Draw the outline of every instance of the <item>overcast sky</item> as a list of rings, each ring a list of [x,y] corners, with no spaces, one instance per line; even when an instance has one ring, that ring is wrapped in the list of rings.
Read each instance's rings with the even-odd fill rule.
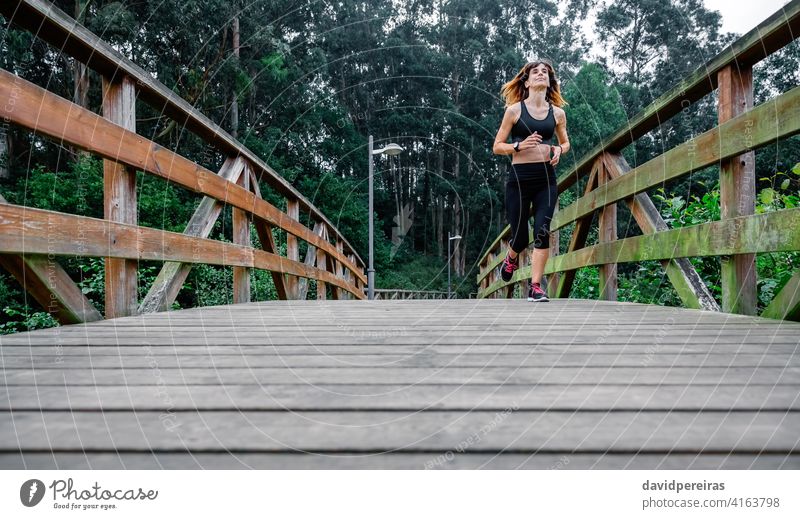
[[[707,9],[719,11],[722,17],[722,32],[733,32],[741,36],[748,32],[790,1],[788,0],[703,0]],[[595,59],[604,54],[598,41],[594,26],[596,20],[595,13],[604,4],[610,0],[596,0],[594,7],[582,24],[584,34],[588,37],[592,45],[589,55]],[[675,22],[680,24],[680,19]],[[567,5],[562,2],[562,6]]]
[[[723,32],[735,32],[741,35],[749,31],[773,13],[783,6],[788,3],[788,0],[704,0],[706,7],[710,10],[716,10],[720,12],[722,16],[722,26]]]

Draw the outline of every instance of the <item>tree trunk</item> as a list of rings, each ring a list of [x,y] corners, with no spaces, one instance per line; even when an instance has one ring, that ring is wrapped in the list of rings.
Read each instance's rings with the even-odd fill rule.
[[[88,108],[88,96],[90,84],[89,79],[89,72],[87,66],[76,59],[73,59],[73,102],[83,108]],[[75,19],[80,23],[85,25],[87,4],[84,9],[80,0],[75,0]],[[73,157],[88,156],[89,153],[74,147],[70,147]]]
[[[230,115],[231,119],[231,134],[234,138],[238,138],[239,118],[239,109],[235,78],[234,79],[234,88],[232,94]],[[232,46],[233,54],[236,60],[237,68],[240,54],[240,35],[239,20],[238,15],[232,18]]]
[[[443,257],[444,231],[444,198],[440,193],[437,197],[435,209],[436,215],[436,233],[437,251],[439,257]],[[442,178],[443,174],[444,158],[443,151],[439,149],[438,168],[439,178]]]
[[[0,128],[0,179],[5,179],[10,178],[10,167],[11,157],[8,132],[10,131],[10,127],[4,123]]]

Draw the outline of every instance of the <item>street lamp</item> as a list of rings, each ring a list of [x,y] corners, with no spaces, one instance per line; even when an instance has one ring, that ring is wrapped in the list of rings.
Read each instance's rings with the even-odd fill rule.
[[[385,147],[375,150],[373,148],[373,136],[369,134],[368,145],[369,158],[368,156],[369,174],[368,182],[369,190],[369,251],[368,280],[368,300],[374,300],[374,273],[375,273],[373,260],[374,238],[373,205],[373,173],[374,169],[373,162],[373,156],[383,154],[394,156],[405,150],[402,147],[394,143],[388,143]]]
[[[448,230],[448,299],[451,299],[451,252],[451,248],[450,244],[453,240],[457,240],[462,239],[460,235],[451,236]]]

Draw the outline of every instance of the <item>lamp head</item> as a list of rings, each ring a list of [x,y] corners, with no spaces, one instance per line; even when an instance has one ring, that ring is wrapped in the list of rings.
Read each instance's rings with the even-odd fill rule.
[[[389,143],[384,147],[373,151],[373,155],[385,154],[390,156],[397,155],[404,151],[404,148],[395,143]]]

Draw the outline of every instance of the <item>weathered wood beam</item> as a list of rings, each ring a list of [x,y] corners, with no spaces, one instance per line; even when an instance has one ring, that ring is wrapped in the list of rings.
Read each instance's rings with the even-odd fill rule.
[[[104,217],[111,221],[133,225],[137,224],[136,172],[134,168],[106,158],[103,162],[104,180]],[[138,294],[138,264],[135,260],[105,258],[105,317],[109,318],[129,316],[137,314]],[[134,133],[136,116],[135,105],[136,93],[135,84],[129,76],[111,79],[104,77],[102,82],[103,102],[103,116],[116,125]],[[122,139],[107,143],[118,148],[125,145]],[[111,244],[115,243],[116,237],[110,235]]]
[[[328,270],[327,259],[324,250],[317,248],[316,253],[316,267],[323,270]],[[326,286],[324,282],[318,279],[317,284],[317,289],[316,300],[326,300]],[[320,235],[322,239],[327,241],[328,235],[327,226],[323,223],[321,223],[321,233]]]
[[[630,173],[608,183],[605,189],[590,193],[559,211],[551,224],[551,229],[557,229],[605,205],[613,203],[710,165],[800,132],[800,86],[789,91],[729,120],[691,140],[682,144],[635,168]]]
[[[800,321],[800,271],[794,273],[791,278],[762,313],[762,317],[785,320]]]
[[[168,310],[176,298],[193,266],[191,263],[166,262],[162,267],[159,273],[139,307],[139,313],[148,313]],[[184,231],[185,235],[207,238],[210,234],[223,208],[224,204],[210,197],[204,197],[193,214]],[[239,158],[228,158],[220,169],[219,176],[224,179],[231,182],[237,182],[245,167],[244,159]]]
[[[57,262],[55,258],[50,258],[46,255],[36,255],[30,254],[22,255],[0,254],[0,266],[7,270],[38,303],[61,324],[74,324],[102,320],[102,316],[77,285]]]
[[[0,98],[13,98],[15,103],[0,103],[0,115],[12,122],[110,159],[156,175],[192,191],[209,196],[243,210],[253,211],[253,215],[310,243],[346,263],[362,281],[366,283],[366,276],[345,257],[341,257],[335,247],[321,239],[311,231],[264,200],[256,199],[254,194],[220,178],[214,173],[174,153],[143,137],[114,124],[101,117],[8,72],[0,69]],[[47,113],[49,117],[42,117],[41,113]]]
[[[610,204],[600,209],[598,217],[598,241],[601,243],[607,243],[617,241],[617,209],[616,204]],[[599,298],[603,300],[613,301],[617,301],[617,290],[618,280],[616,263],[609,263],[599,266]],[[597,180],[598,182],[598,189],[612,180],[606,169],[605,162],[601,160],[598,166]]]
[[[245,247],[251,247],[250,220],[248,212],[234,207],[232,210],[232,239],[233,243]],[[251,286],[250,269],[246,267],[234,266],[232,270],[233,280],[232,287],[233,291],[232,296],[234,304],[245,303],[250,302],[250,292]],[[237,184],[246,190],[250,190],[250,176],[246,170],[239,177]]]
[[[712,311],[720,311],[719,306],[701,278],[687,258],[678,258],[661,261],[669,279],[682,301],[687,308],[701,309]],[[645,234],[651,234],[669,229],[650,198],[646,193],[641,193],[625,200],[636,222]],[[631,169],[624,157],[618,154],[604,154],[602,158],[606,166],[606,170],[612,179],[628,173]]]
[[[288,259],[295,261],[299,261],[299,246],[297,238],[287,232],[286,237],[286,254]],[[287,298],[294,299],[299,299],[299,293],[298,278],[291,276],[286,276],[286,288]],[[287,216],[299,222],[299,203],[295,200],[286,198]]]
[[[0,255],[0,267],[6,269],[37,302],[61,324],[72,324],[102,320],[104,318],[57,261],[55,257],[26,254],[24,255]],[[7,200],[0,193],[0,204],[8,204]]]
[[[567,250],[567,254],[581,249],[585,246],[594,216],[593,212],[577,220],[571,236],[569,245]],[[555,290],[555,298],[568,298],[570,294],[577,270],[575,269],[569,269],[562,272]],[[585,187],[585,195],[591,193],[598,185],[598,180],[600,165],[599,159],[593,167]],[[557,258],[549,258],[548,265],[555,261]],[[545,269],[547,272],[547,265]]]
[[[317,258],[316,249],[314,246],[309,243],[307,249],[304,261],[304,264],[308,266],[315,266]],[[308,281],[302,278],[298,280],[298,299],[305,300],[307,296],[308,286]],[[318,222],[314,226],[313,232],[319,236],[321,236],[324,223]]]
[[[551,274],[546,277],[546,289],[549,297],[554,298],[556,293],[561,273],[557,272]],[[555,230],[550,233],[549,257],[554,257],[560,254],[560,230]],[[559,201],[557,197],[555,204],[554,215],[559,211]]]
[[[554,258],[546,267],[546,273],[612,262],[632,262],[700,256],[718,256],[734,254],[768,252],[784,252],[800,250],[800,208],[795,208],[711,222],[640,236],[622,239],[612,243],[600,244]]]
[[[333,272],[337,277],[342,278],[344,277],[344,273],[341,264],[338,260],[334,259],[333,262]],[[337,287],[332,287],[332,298],[337,300],[342,298],[340,291]],[[343,243],[337,239],[336,246],[338,251],[343,252]]]
[[[258,218],[254,218],[253,223],[260,241],[262,249],[270,253],[279,254],[270,225],[265,221]],[[279,299],[284,300],[288,299],[285,281],[289,276],[284,277],[283,273],[271,271],[270,273]],[[261,194],[256,175],[248,165],[246,168],[250,177],[250,188],[259,199],[263,198]]]
[[[268,252],[208,239],[204,239],[167,231],[112,222],[105,220],[48,211],[21,206],[0,204],[0,253],[52,254],[57,256],[108,257],[141,260],[168,261],[254,268],[277,271],[307,278],[319,279],[349,291],[361,299],[366,297],[354,287],[326,271],[311,267]],[[76,241],[72,229],[81,228],[83,240]],[[109,236],[117,237],[116,243],[110,244]]]
[[[721,218],[725,219],[754,214],[755,210],[755,155],[753,151],[748,151],[742,154],[725,159],[720,163],[720,194]],[[721,265],[722,306],[724,312],[750,315],[756,315],[757,309],[756,268],[755,254],[738,254],[722,258]],[[753,107],[753,80],[751,67],[738,67],[733,64],[722,69],[718,74],[718,117],[720,125],[739,115],[744,114]],[[772,118],[783,116],[773,114]]]

